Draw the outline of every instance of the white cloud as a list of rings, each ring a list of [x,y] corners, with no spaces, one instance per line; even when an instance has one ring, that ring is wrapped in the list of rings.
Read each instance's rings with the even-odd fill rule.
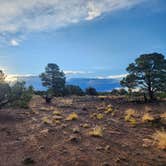
[[[82,71],[68,70],[63,72],[67,75],[73,75],[80,74],[78,75],[86,74],[90,74],[91,72]]]
[[[104,76],[99,76],[96,78],[101,79],[115,79],[120,80],[125,77],[127,76],[127,74],[124,74],[120,75],[113,75],[102,77]]]
[[[110,13],[113,11],[125,8],[128,8],[141,2],[146,0],[0,0],[0,34],[7,35],[9,34],[18,36],[18,34],[23,33],[21,34],[38,31],[43,31],[51,29],[57,29],[64,26],[82,21],[92,20],[97,17],[105,13]],[[12,42],[15,46],[17,42]]]
[[[92,1],[90,2],[89,2],[87,7],[88,9],[88,14],[86,18],[84,19],[88,20],[92,20],[97,17],[101,15],[101,11],[99,7],[95,6],[95,5]]]
[[[120,75],[116,75],[108,76],[108,78],[113,79],[121,79],[127,76],[127,74],[124,74]]]
[[[17,40],[13,39],[10,41],[10,45],[13,46],[18,46],[19,44],[19,42]]]

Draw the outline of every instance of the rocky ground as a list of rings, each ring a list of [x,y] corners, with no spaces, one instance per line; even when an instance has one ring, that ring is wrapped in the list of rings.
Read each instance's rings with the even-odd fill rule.
[[[116,166],[120,165],[141,166],[162,166],[166,165],[166,152],[164,148],[158,147],[152,136],[158,130],[165,131],[165,123],[160,124],[158,121],[154,123],[149,120],[147,121],[142,118],[146,112],[156,118],[158,118],[165,112],[166,102],[147,104],[127,103],[121,98],[95,97],[83,97],[61,98],[55,98],[52,104],[46,105],[42,98],[35,96],[30,104],[31,109],[0,109],[0,166],[20,166],[24,165],[47,166]]]

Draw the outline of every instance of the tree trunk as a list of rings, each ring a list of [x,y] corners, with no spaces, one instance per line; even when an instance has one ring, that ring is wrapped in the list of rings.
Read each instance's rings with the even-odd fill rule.
[[[150,101],[154,101],[154,93],[150,88],[149,93],[149,97]]]
[[[145,92],[144,94],[144,102],[147,103],[147,100],[148,102]]]

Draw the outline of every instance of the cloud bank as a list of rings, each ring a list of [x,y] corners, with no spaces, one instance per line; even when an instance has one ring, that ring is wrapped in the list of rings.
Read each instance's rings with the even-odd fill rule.
[[[100,16],[105,13],[110,13],[116,10],[124,9],[129,8],[140,3],[145,0],[0,0],[0,38],[6,36],[9,38],[8,34],[18,36],[21,34],[32,32],[46,31],[50,29],[56,30],[56,29],[72,24],[78,23],[82,21],[89,21],[94,19]],[[20,43],[14,41],[14,39],[10,39],[10,44],[16,46]]]

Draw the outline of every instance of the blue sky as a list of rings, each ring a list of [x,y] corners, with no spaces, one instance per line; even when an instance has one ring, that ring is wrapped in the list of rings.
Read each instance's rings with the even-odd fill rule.
[[[166,25],[166,0],[115,0],[91,1],[71,0],[68,4],[66,0],[57,1],[53,0],[48,1],[44,0],[25,0],[23,5],[20,0],[13,0],[12,3],[7,0],[2,0],[0,9],[5,7],[10,10],[0,11],[0,68],[4,70],[7,74],[14,74],[23,75],[30,74],[37,75],[43,71],[47,63],[57,63],[66,73],[72,77],[108,77],[125,74],[126,73],[125,69],[129,63],[133,62],[135,58],[144,53],[158,52],[166,55],[166,37],[165,33]],[[24,9],[20,12],[20,6]]]

